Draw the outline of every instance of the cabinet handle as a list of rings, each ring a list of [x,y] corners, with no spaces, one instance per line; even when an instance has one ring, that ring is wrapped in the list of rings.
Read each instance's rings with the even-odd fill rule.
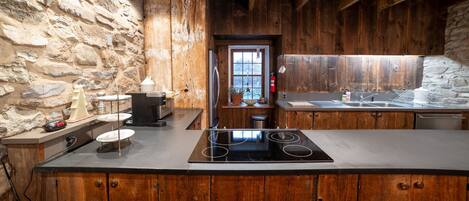
[[[408,190],[410,187],[410,185],[406,183],[399,183],[398,185],[399,189],[404,190]]]
[[[378,116],[377,115],[377,113],[375,112],[371,112],[371,116],[374,117]]]
[[[424,184],[423,181],[418,181],[414,183],[414,187],[418,189],[423,189],[424,188]]]
[[[116,188],[118,185],[118,181],[116,180],[112,180],[110,184],[110,185],[112,188]]]
[[[103,183],[102,180],[99,180],[95,181],[95,186],[99,188],[100,187],[101,187]]]
[[[377,117],[382,117],[382,113],[381,112],[377,112]]]
[[[314,113],[314,117],[319,117],[319,114],[318,113]]]

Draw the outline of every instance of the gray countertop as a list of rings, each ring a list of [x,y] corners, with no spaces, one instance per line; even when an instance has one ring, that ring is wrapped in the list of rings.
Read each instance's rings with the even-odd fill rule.
[[[423,112],[421,113],[430,112],[434,112],[438,113],[447,112],[451,113],[452,112],[469,112],[469,107],[464,106],[446,105],[424,105],[414,104],[396,103],[403,107],[347,107],[339,104],[335,105],[331,104],[331,105],[316,107],[312,106],[302,107],[294,107],[289,104],[288,101],[284,101],[276,101],[276,105],[286,111],[313,111],[311,112],[318,111],[394,111]]]
[[[315,131],[303,130],[305,134],[334,159],[334,163],[292,163],[218,164],[188,163],[187,161],[202,133],[200,130],[184,130],[201,111],[195,110],[184,110],[176,112],[168,121],[168,126],[163,128],[155,128],[133,127],[136,132],[130,143],[123,150],[123,154],[120,158],[116,151],[103,152],[99,150],[100,144],[95,141],[60,157],[37,166],[38,171],[92,171],[115,172],[138,172],[188,174],[246,174],[259,172],[277,174],[289,172],[295,173],[306,172],[312,173],[329,172],[365,172],[381,172],[455,174],[469,175],[469,131],[417,130],[339,130],[328,131],[320,130]]]

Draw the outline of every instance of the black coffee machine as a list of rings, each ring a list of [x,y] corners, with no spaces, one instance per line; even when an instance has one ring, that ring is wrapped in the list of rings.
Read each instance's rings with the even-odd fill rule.
[[[127,93],[132,96],[132,118],[126,121],[125,124],[129,126],[140,126],[161,127],[166,125],[166,122],[161,119],[171,114],[173,110],[173,98],[166,98],[166,94],[163,92],[152,92],[150,93]]]

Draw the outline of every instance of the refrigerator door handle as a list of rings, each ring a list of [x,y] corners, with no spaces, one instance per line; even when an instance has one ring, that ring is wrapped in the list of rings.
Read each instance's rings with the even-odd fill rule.
[[[214,70],[215,76],[216,74],[217,88],[217,94],[216,101],[214,105],[215,108],[217,108],[219,100],[220,92],[220,83],[219,72],[217,67],[215,67]]]

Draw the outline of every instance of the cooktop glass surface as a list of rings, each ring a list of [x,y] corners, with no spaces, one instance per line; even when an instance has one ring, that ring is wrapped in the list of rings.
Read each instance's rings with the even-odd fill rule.
[[[189,163],[239,163],[262,162],[268,163],[275,162],[282,162],[286,163],[297,162],[311,163],[322,162],[333,162],[333,160],[313,142],[308,138],[299,130],[288,130],[284,129],[268,130],[230,130],[224,129],[222,130],[205,130],[193,151],[189,159]]]

